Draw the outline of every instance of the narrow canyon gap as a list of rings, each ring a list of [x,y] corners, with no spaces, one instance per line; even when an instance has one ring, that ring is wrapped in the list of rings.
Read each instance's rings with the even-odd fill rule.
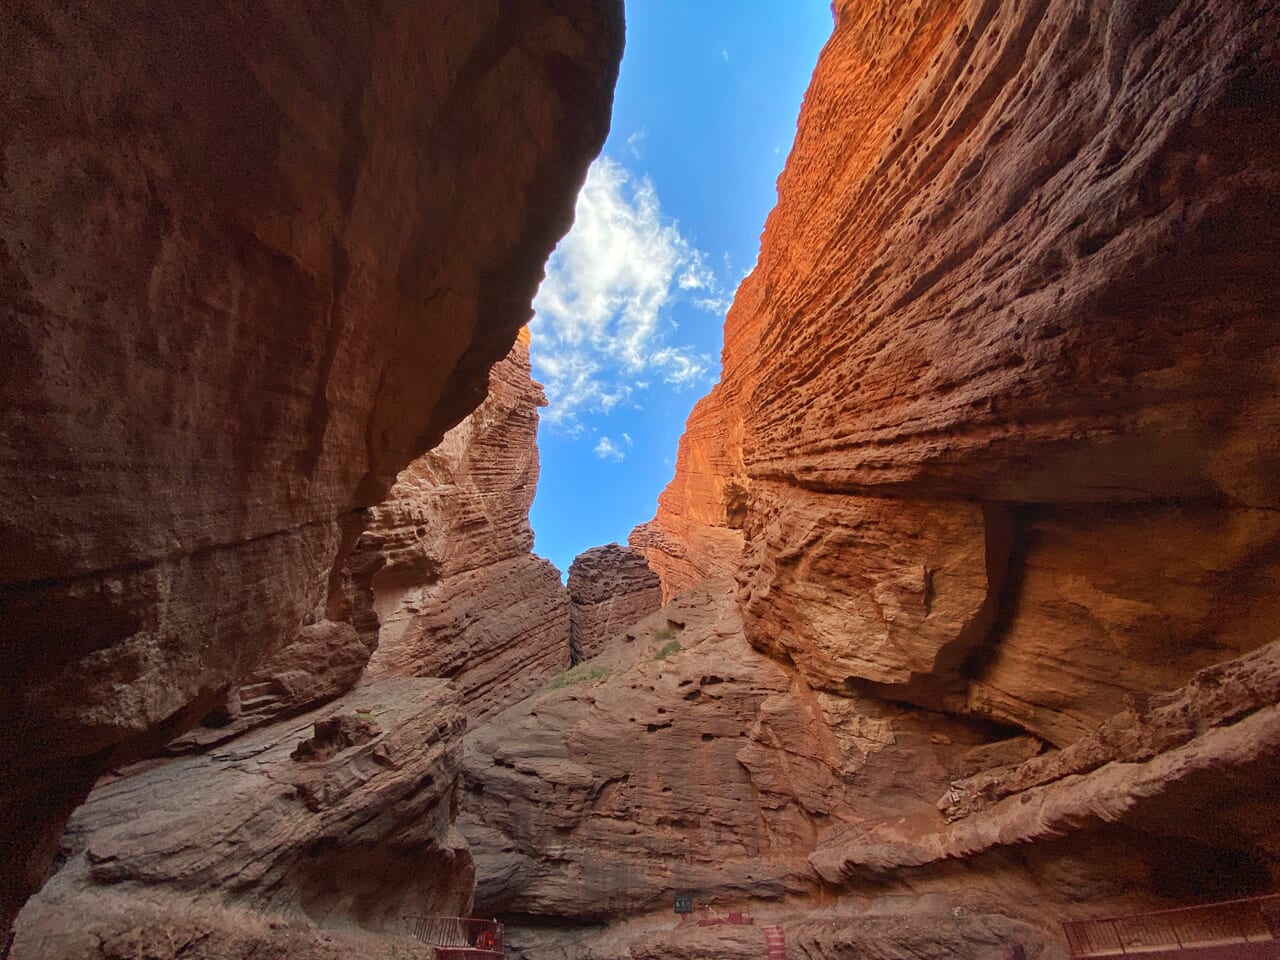
[[[621,11],[604,2],[432,5],[248,21],[228,10],[177,24],[144,5],[99,20],[26,8],[0,21],[27,79],[4,92],[5,380],[4,667],[6,904],[11,910],[56,867],[17,920],[20,955],[53,958],[434,956],[402,935],[404,913],[478,913],[508,920],[510,953],[535,958],[761,957],[768,924],[802,957],[1066,957],[1058,921],[1276,892],[1280,810],[1280,439],[1280,3],[1043,0],[838,1],[754,267],[726,320],[721,380],[693,410],[654,520],[574,561],[567,588],[530,549],[538,403],[521,328],[543,264],[604,133],[621,39]],[[755,924],[675,925],[670,898],[684,891]],[[149,61],[120,63],[117,47],[150,32]],[[61,839],[61,821],[107,770]]]

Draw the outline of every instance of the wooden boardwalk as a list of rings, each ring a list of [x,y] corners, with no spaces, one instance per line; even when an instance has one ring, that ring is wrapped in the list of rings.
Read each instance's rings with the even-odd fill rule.
[[[1125,916],[1065,922],[1063,927],[1073,958],[1106,958],[1141,955],[1147,960],[1263,960],[1280,959],[1280,894],[1192,907]]]

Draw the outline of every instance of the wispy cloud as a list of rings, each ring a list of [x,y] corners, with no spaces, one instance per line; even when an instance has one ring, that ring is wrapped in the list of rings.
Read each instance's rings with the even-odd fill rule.
[[[725,48],[720,49],[720,55],[723,61],[727,63],[730,59],[729,51]]]
[[[598,458],[615,462],[620,462],[625,459],[625,451],[619,447],[607,436],[602,436],[592,451]]]
[[[531,327],[535,376],[545,384],[549,405],[543,417],[552,426],[570,433],[583,415],[608,412],[620,403],[635,404],[632,394],[657,381],[681,388],[701,383],[714,366],[711,358],[671,339],[678,332],[669,311],[681,299],[699,309],[723,315],[724,288],[704,253],[691,245],[673,221],[664,216],[654,185],[647,177],[635,176],[615,160],[603,156],[593,164],[577,202],[575,224],[549,260],[547,275],[535,299],[536,321]]]
[[[635,160],[642,159],[644,150],[644,141],[648,135],[648,128],[642,127],[628,136],[626,140],[626,146],[628,151]]]

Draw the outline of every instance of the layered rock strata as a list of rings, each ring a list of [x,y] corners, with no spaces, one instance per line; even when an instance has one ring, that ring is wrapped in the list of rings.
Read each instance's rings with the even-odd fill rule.
[[[958,725],[944,716],[914,711],[869,698],[851,698],[814,691],[798,674],[748,646],[743,636],[730,580],[690,589],[657,613],[633,626],[620,642],[557,678],[542,691],[469,734],[466,767],[467,794],[459,822],[477,858],[477,910],[571,920],[612,920],[666,907],[673,891],[688,889],[707,901],[773,901],[818,893],[818,875],[807,861],[821,835],[843,824],[883,819],[886,810],[910,812],[942,825],[936,803],[959,776],[1022,754],[1022,745],[1000,743],[1002,731],[980,724]]]
[[[662,583],[638,552],[614,543],[589,549],[576,557],[569,569],[567,584],[570,601],[571,658],[573,663],[592,658],[603,652],[607,645],[620,638],[629,627],[662,607]]]
[[[738,566],[744,544],[742,530],[746,500],[746,477],[741,458],[741,420],[730,406],[714,393],[694,405],[678,448],[674,478],[660,494],[656,519],[634,528],[627,541],[660,576],[664,602],[668,602],[679,592],[702,581],[733,576]]]
[[[482,400],[488,371],[525,323],[546,256],[571,222],[573,197],[605,135],[622,39],[621,5],[611,0],[449,5],[283,3],[254,18],[223,2],[183,11],[141,1],[62,8],[20,0],[0,13],[7,77],[0,103],[4,187],[0,199],[0,484],[8,493],[0,524],[0,766],[0,929],[43,875],[63,820],[101,771],[151,749],[221,704],[230,690],[309,622],[351,620],[339,563],[359,534],[360,510],[379,501],[398,472]]]
[[[808,859],[826,892],[854,899],[932,890],[950,897],[987,882],[1025,919],[1158,906],[1271,889],[1275,865],[1275,695],[1262,677],[1280,612],[1277,427],[1280,423],[1280,278],[1271,267],[1280,246],[1280,142],[1265,105],[1280,96],[1280,4],[1005,2],[842,3],[810,86],[756,266],[727,315],[721,382],[695,408],[656,518],[631,535],[672,595],[709,576],[734,575],[746,639],[825,705],[816,740],[868,723],[889,706],[932,732],[901,772],[902,783],[944,787],[933,811],[868,772],[840,782]],[[971,739],[960,757],[947,755],[960,730]]]
[[[522,698],[569,664],[570,600],[553,564],[532,554],[533,536],[528,517],[538,478],[538,408],[546,403],[541,386],[531,379],[528,332],[523,332],[509,355],[492,370],[489,397],[472,415],[448,433],[440,445],[413,463],[400,475],[385,504],[373,509],[358,551],[377,551],[382,561],[370,584],[381,623],[380,646],[369,667],[370,676],[424,676],[452,678],[462,690],[469,714],[478,719]]]
[[[1264,106],[1280,92],[1279,6],[1153,5],[1042,3],[836,4],[837,25],[816,69],[754,274],[745,281],[728,316],[721,383],[696,408],[659,515],[633,537],[672,591],[726,562],[706,560],[711,539],[745,533],[746,549],[736,567],[747,638],[824,690],[856,693],[1007,723],[1061,748],[1089,735],[1128,701],[1182,686],[1196,671],[1273,640],[1280,567],[1275,436],[1280,419],[1280,283],[1268,264],[1280,246],[1280,150]]]
[[[735,909],[784,926],[813,957],[844,956],[855,948],[890,957],[926,950],[978,960],[996,944],[1022,943],[1033,956],[1064,957],[1057,921],[1089,912],[1124,913],[1170,901],[1226,898],[1263,890],[1280,855],[1271,815],[1280,799],[1276,768],[1280,655],[1275,644],[1201,672],[1179,690],[1131,704],[1089,736],[1062,750],[1009,728],[862,695],[826,693],[744,641],[729,581],[695,587],[630,631],[631,639],[572,670],[469,736],[461,826],[478,864],[477,909],[515,917],[511,941],[538,958],[745,954],[759,948],[759,930],[671,930],[670,897],[685,892],[723,917]]]
[[[466,915],[471,904],[475,868],[464,841],[454,829],[465,719],[459,695],[444,681],[396,678],[367,683],[335,705],[248,734],[204,754],[160,763],[147,762],[100,786],[73,817],[63,841],[62,868],[19,916],[17,950],[22,957],[115,957],[108,945],[129,937],[151,944],[149,956],[186,956],[184,930],[212,956],[249,956],[253,930],[272,930],[262,938],[269,946],[294,940],[301,955],[326,956],[323,944],[355,939],[319,927],[403,930],[405,914]]]

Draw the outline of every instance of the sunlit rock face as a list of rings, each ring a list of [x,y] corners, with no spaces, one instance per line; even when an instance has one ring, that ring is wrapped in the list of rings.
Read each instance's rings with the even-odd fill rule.
[[[1122,706],[1125,696],[1175,688],[1200,668],[1273,640],[1280,531],[1276,528],[1280,281],[1270,265],[1279,240],[1277,134],[1265,108],[1280,88],[1272,31],[1280,13],[1195,4],[933,3],[894,6],[837,4],[837,26],[815,72],[755,272],[745,281],[728,319],[722,381],[694,412],[671,487],[637,541],[672,591],[713,563],[679,567],[669,558],[702,556],[708,538],[743,530],[747,546],[737,566],[747,637],[826,690],[858,689],[1016,724],[1059,746],[1082,736]]]
[[[707,577],[734,574],[745,637],[800,685],[862,717],[887,704],[934,724],[935,737],[977,736],[976,753],[929,784],[962,780],[965,763],[1020,784],[1018,797],[979,814],[964,807],[966,785],[945,787],[935,810],[881,796],[819,827],[810,866],[842,893],[950,890],[981,875],[1013,910],[1102,909],[1247,893],[1268,887],[1275,842],[1246,796],[1276,802],[1268,762],[1279,742],[1266,704],[1251,701],[1183,739],[1155,736],[1131,758],[1099,749],[1088,782],[1056,776],[1033,791],[1022,762],[1054,766],[1096,737],[1114,738],[1163,695],[1179,697],[1274,640],[1279,567],[1280,279],[1280,139],[1269,107],[1280,95],[1280,7],[1178,2],[849,3],[835,4],[836,27],[813,76],[757,264],[728,313],[721,382],[695,408],[656,517],[630,539],[661,577],[668,597]],[[927,782],[925,760],[903,778]]]
[[[622,39],[621,5],[611,0],[274,5],[251,16],[222,2],[194,10],[133,1],[62,8],[20,0],[0,12],[6,79],[0,110],[4,189],[0,198],[0,482],[7,494],[0,527],[0,766],[0,927],[43,876],[63,819],[102,770],[147,750],[224,702],[227,691],[310,622],[349,619],[352,605],[337,563],[358,536],[361,509],[378,502],[399,471],[483,399],[489,366],[504,355],[524,322],[547,255],[571,222],[573,197],[605,135]]]
[[[678,448],[675,476],[660,495],[656,518],[633,529],[627,541],[660,577],[664,602],[669,601],[679,592],[706,580],[732,576],[737,568],[743,548],[741,525],[744,517],[746,487],[741,458],[741,418],[736,418],[723,399],[721,384],[694,406]]]
[[[447,434],[441,444],[409,466],[400,476],[384,504],[374,509],[355,556],[376,552],[380,560],[371,584],[381,625],[379,648],[368,668],[371,676],[409,675],[452,678],[462,690],[470,717],[478,719],[529,694],[569,662],[569,599],[555,566],[532,553],[533,536],[528,517],[538,478],[538,408],[546,403],[541,386],[531,379],[528,334],[523,332],[507,357],[492,369],[488,398],[474,413]]]
[[[659,609],[662,604],[661,582],[639,554],[628,548],[613,543],[589,549],[578,555],[570,566],[567,584],[570,600],[572,659],[576,662],[594,657],[615,641],[620,641],[627,628]]]

